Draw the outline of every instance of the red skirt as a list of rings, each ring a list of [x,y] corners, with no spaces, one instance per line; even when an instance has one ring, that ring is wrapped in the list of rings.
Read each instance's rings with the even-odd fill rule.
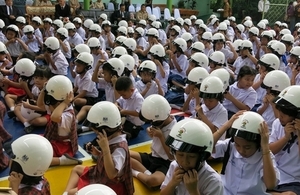
[[[72,147],[71,142],[68,141],[66,142],[54,140],[50,141],[50,142],[53,148],[53,157],[60,157],[64,154],[67,154],[71,156],[72,158],[75,155],[72,150]]]
[[[18,96],[18,97],[26,95],[26,94],[25,90],[18,88],[10,87],[9,86],[7,90],[8,94],[12,94]]]

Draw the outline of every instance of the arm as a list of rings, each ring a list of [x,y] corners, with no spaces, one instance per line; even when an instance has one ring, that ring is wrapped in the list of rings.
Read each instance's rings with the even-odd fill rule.
[[[249,106],[248,106],[242,102],[238,100],[234,97],[228,92],[225,94],[224,93],[224,97],[230,101],[240,110],[245,110],[249,111],[250,110]]]
[[[159,95],[164,96],[164,92],[160,84],[159,80],[155,78],[154,80],[156,83],[158,87],[158,93]]]
[[[294,126],[292,122],[290,122],[286,124],[284,128],[285,134],[286,135],[277,140],[269,144],[270,149],[274,155],[275,155],[283,149],[283,148],[288,142],[291,138],[291,133],[295,131]],[[274,123],[272,128],[273,130],[274,131]],[[273,133],[273,132],[272,132],[271,137]]]
[[[42,89],[38,97],[37,102],[38,103],[36,103],[39,108],[46,110],[44,102],[44,98],[45,94],[44,89]]]
[[[179,73],[181,73],[183,71],[179,64],[178,63],[176,58],[176,54],[172,55],[172,60],[171,60],[173,64]]]
[[[68,47],[66,46],[64,42],[60,39],[59,38],[60,47],[61,45],[62,49],[65,53],[69,51]]]
[[[266,74],[266,72],[264,72],[260,74],[260,79],[252,85],[253,89],[255,90],[259,88],[263,82],[263,80]]]
[[[82,91],[78,94],[78,95],[74,97],[74,101],[75,100],[79,98],[84,98],[86,96],[87,92],[88,91],[84,90]]]
[[[66,108],[68,108],[73,99],[74,95],[73,96],[73,92],[70,92],[70,93],[65,96],[67,96],[65,100],[58,105],[54,110],[51,115],[51,121],[58,123],[60,123],[62,118],[61,119],[62,114]]]
[[[217,127],[211,122],[203,112],[201,105],[197,105],[196,109],[198,114],[198,118],[201,120],[211,129],[212,133],[215,133],[217,131]]]
[[[28,51],[28,47],[20,38],[16,38],[16,39],[20,44],[22,48],[26,51]]]
[[[54,60],[53,62],[53,58],[52,58],[50,53],[46,52],[44,54],[45,59],[49,65],[53,67],[54,70],[57,70],[57,65],[56,67]]]
[[[125,110],[123,109],[120,111],[121,115],[128,115],[132,116],[139,117],[139,113],[137,111],[133,110]]]

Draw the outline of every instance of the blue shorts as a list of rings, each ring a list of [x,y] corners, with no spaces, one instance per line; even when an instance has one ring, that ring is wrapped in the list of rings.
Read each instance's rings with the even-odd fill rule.
[[[293,183],[282,184],[277,186],[277,187],[270,191],[271,192],[285,192],[290,191],[296,193],[298,195],[300,195],[300,183],[298,182],[291,182]]]

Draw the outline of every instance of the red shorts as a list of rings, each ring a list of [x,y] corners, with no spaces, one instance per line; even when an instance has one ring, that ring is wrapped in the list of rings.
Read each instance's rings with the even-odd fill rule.
[[[43,117],[45,117],[47,121],[47,124],[50,122],[51,118],[50,119],[51,115],[47,114],[42,116]]]
[[[8,94],[12,94],[17,96],[20,97],[18,96],[22,96],[26,95],[26,94],[25,90],[19,88],[9,87],[8,86],[7,92]]]
[[[68,141],[66,142],[54,140],[49,142],[51,143],[51,144],[53,148],[53,157],[60,157],[64,154],[69,154],[72,158],[75,155],[72,150],[71,142]]]

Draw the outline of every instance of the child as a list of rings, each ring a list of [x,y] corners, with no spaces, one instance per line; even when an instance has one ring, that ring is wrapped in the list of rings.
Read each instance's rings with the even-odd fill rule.
[[[59,40],[60,48],[61,51],[64,55],[68,62],[72,61],[71,60],[72,54],[71,47],[68,41],[67,40],[68,34],[68,30],[65,28],[60,28],[56,30],[56,35],[55,37]]]
[[[93,63],[93,58],[92,54],[85,52],[81,52],[76,58],[74,62],[75,62],[77,76],[76,77],[75,76],[73,94],[74,92],[75,96],[73,100],[73,106],[74,104],[76,110],[78,111],[85,105],[92,105],[96,102],[95,101],[98,96],[98,90],[97,90],[95,82],[92,81],[92,76],[89,71],[92,67]]]
[[[204,195],[206,194],[223,195],[223,186],[221,178],[206,162],[207,158],[211,155],[213,147],[213,137],[211,131],[207,125],[196,119],[184,119],[175,124],[171,130],[166,142],[166,146],[168,144],[175,159],[170,165],[164,181],[161,186],[161,195],[174,194],[174,195],[191,194],[200,194]],[[200,136],[203,139],[199,139]]]
[[[34,126],[45,126],[48,122],[50,120],[50,116],[46,111],[45,109],[41,108],[39,108],[36,104],[36,100],[37,100],[41,90],[42,90],[46,82],[50,79],[52,75],[50,70],[49,68],[44,66],[45,67],[37,67],[33,75],[34,85],[31,90],[33,97],[32,99],[28,99],[15,107],[14,112],[16,116],[24,125],[24,130],[26,133],[30,133],[34,130]]]
[[[141,181],[150,188],[160,186],[163,181],[168,170],[170,164],[173,157],[170,152],[168,147],[165,143],[165,141],[170,132],[172,128],[176,123],[176,119],[171,114],[170,116],[171,108],[169,104],[165,98],[156,94],[154,94],[147,97],[143,103],[140,114],[140,118],[146,121],[150,121],[151,126],[147,128],[147,132],[149,136],[153,139],[151,146],[151,153],[139,153],[134,151],[130,151],[130,155],[131,159],[133,176]]]
[[[188,32],[186,32],[182,34],[181,37],[182,38],[187,42],[187,50],[185,51],[185,55],[189,58],[191,55],[191,49],[192,49],[191,47],[193,43],[193,36]]]
[[[97,133],[97,142],[101,150],[96,149],[93,145],[86,145],[89,151],[98,156],[97,164],[91,167],[79,166],[80,165],[74,167],[70,175],[68,183],[64,194],[73,195],[79,190],[87,185],[97,183],[106,185],[114,190],[119,195],[133,195],[134,191],[133,181],[130,162],[130,157],[126,137],[121,131],[121,117],[118,108],[111,102],[104,101],[96,104],[92,107],[86,119],[91,123],[91,128]]]
[[[135,29],[135,30],[133,38],[136,40],[137,44],[137,49],[139,49],[143,51],[146,49],[147,49],[148,44],[145,38],[144,37],[145,32],[143,28],[139,27],[138,27],[136,28]]]
[[[50,121],[47,125],[45,130],[44,137],[48,139],[52,145],[53,151],[53,158],[50,165],[68,165],[81,164],[83,161],[73,158],[78,150],[77,135],[74,110],[71,102],[73,99],[73,89],[71,81],[67,77],[60,75],[55,76],[51,77],[44,88],[40,93],[37,103],[38,107],[46,109],[51,113]]]
[[[106,51],[106,45],[105,41],[101,35],[102,30],[99,24],[92,24],[89,29],[89,32],[91,32],[91,37],[95,37],[95,38],[99,39],[101,46],[104,51]]]
[[[107,61],[109,58],[107,53],[102,49],[100,41],[96,37],[92,37],[88,40],[87,44],[89,47],[91,51],[91,53],[94,59],[94,62],[92,66],[92,70],[94,70],[96,65],[99,60],[102,60]]]
[[[136,53],[135,54],[136,46],[137,44],[135,39],[131,38],[127,38],[122,44],[122,45],[126,50],[128,54],[132,56],[135,60],[135,70],[138,66],[139,68],[140,62],[139,64],[139,59]]]
[[[41,34],[40,28],[39,28],[42,23],[42,21],[40,17],[36,16],[32,18],[32,20],[31,24],[34,29],[34,33],[37,38],[42,41],[44,40],[43,37],[42,32]]]
[[[26,20],[23,16],[19,16],[15,19],[15,23],[16,25],[19,29],[19,37],[21,37],[25,34],[23,34],[23,29],[26,24]]]
[[[5,42],[6,38],[4,34],[3,33],[3,29],[5,26],[5,24],[3,20],[1,18],[0,21],[0,42],[3,42],[1,43]]]
[[[11,68],[12,64],[12,60],[10,56],[4,43],[0,42],[0,62],[1,66],[0,64],[0,69],[3,69],[1,70],[8,68]],[[0,71],[2,72],[4,71]]]
[[[138,73],[141,78],[142,79],[136,82],[136,87],[140,94],[145,98],[152,94],[158,94],[164,96],[164,93],[161,87],[160,82],[159,80],[155,78],[156,72],[156,67],[155,63],[149,60],[145,60],[147,61],[142,62],[138,69]]]
[[[260,115],[251,111],[245,112],[238,112],[216,132],[213,134],[215,144],[214,151],[212,156],[216,158],[220,157],[224,157],[223,167],[221,173],[224,186],[225,194],[263,194],[268,195],[267,190],[271,190],[276,186],[279,181],[279,171],[276,166],[275,158],[269,148],[269,131],[266,123]],[[232,134],[231,138],[222,141],[218,139],[231,127]]]
[[[21,38],[23,42],[27,45],[29,51],[33,52],[37,54],[39,53],[40,49],[41,48],[43,44],[42,40],[37,36],[34,35],[34,28],[30,25],[26,25],[25,27],[24,25],[23,32],[24,34],[22,38]]]
[[[84,52],[91,53],[91,50],[88,45],[84,44],[80,44],[76,45],[74,49],[71,50],[72,54],[72,57],[76,58],[79,54],[80,53]],[[76,76],[75,67],[74,60],[70,60],[70,70],[69,68],[72,78],[75,78]]]
[[[232,115],[240,110],[251,110],[252,108],[255,104],[257,98],[257,94],[255,90],[252,87],[255,75],[255,70],[248,66],[243,66],[240,70],[240,71],[237,77],[237,81],[233,84],[230,87],[228,92],[224,94],[225,99],[223,103],[224,107],[227,109],[228,113],[228,120]]]
[[[103,38],[106,44],[106,50],[111,50],[114,46],[115,38],[116,38],[112,32],[111,31],[111,25],[110,21],[106,20],[103,21],[101,26],[103,30],[101,34],[102,34],[102,38]]]
[[[139,119],[139,113],[144,99],[142,95],[133,86],[132,80],[128,77],[123,76],[118,78],[115,85],[115,89],[119,94],[121,96],[120,98],[116,100],[116,104],[118,107],[120,111],[121,115],[126,117],[126,120],[123,126],[123,130],[131,135],[131,139],[137,137],[141,129],[144,122]]]
[[[10,171],[10,175],[8,179],[10,186],[15,193],[20,194],[50,195],[50,186],[48,181],[43,175],[48,169],[50,165],[52,159],[53,153],[52,147],[49,141],[45,138],[39,135],[29,134],[31,135],[25,135],[20,137],[11,144],[13,156],[11,163]]]
[[[43,26],[44,30],[43,34],[43,38],[44,42],[48,37],[50,37],[54,36],[54,28],[52,26],[52,19],[48,18],[45,18],[43,21]]]
[[[222,103],[224,96],[223,94],[224,90],[224,84],[221,79],[215,76],[209,76],[204,79],[201,84],[200,89],[200,98],[202,98],[202,105],[198,104],[197,104],[196,108],[197,114],[197,118],[202,121],[211,129],[212,133],[214,133],[228,120],[228,116],[227,111],[222,104]],[[225,135],[221,137],[224,139]]]
[[[83,40],[85,40],[86,33],[84,29],[82,27],[82,22],[81,18],[77,17],[76,16],[73,20],[73,22],[76,28],[76,32],[80,35]]]
[[[128,54],[124,54],[120,56],[119,59],[123,61],[125,67],[124,71],[123,76],[127,76],[127,77],[131,78],[131,79],[134,84],[135,87],[136,82],[135,84],[136,73],[137,75],[136,71],[135,66],[136,68],[135,63],[136,63],[134,58],[130,55]]]
[[[77,45],[80,44],[84,43],[84,41],[81,37],[76,31],[76,28],[74,24],[69,22],[69,23],[66,24],[65,27],[68,31],[68,35],[69,35],[67,39],[67,40],[69,43],[72,49]]]
[[[205,48],[204,49],[203,53],[208,56],[209,52],[212,48],[213,44],[212,43],[212,33],[210,32],[204,32],[202,36],[200,41],[203,43]]]

